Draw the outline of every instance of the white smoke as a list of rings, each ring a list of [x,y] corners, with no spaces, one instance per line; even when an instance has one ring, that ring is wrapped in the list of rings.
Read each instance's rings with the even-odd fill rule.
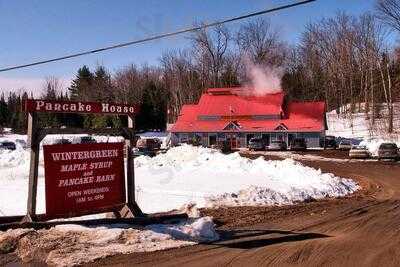
[[[279,68],[266,67],[253,63],[248,57],[244,57],[244,62],[247,76],[250,81],[250,83],[245,85],[253,90],[252,94],[261,95],[278,93],[282,91],[281,86],[281,79],[283,75],[283,70]]]

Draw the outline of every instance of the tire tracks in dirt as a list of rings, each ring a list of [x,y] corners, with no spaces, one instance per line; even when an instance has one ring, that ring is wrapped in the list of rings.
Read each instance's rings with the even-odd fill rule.
[[[214,217],[222,237],[221,241],[210,244],[203,244],[191,247],[148,253],[140,253],[111,257],[97,262],[92,265],[127,266],[125,265],[162,266],[280,266],[304,265],[309,266],[352,266],[356,265],[369,266],[400,266],[400,165],[383,162],[369,162],[357,161],[353,162],[315,161],[299,160],[305,165],[333,173],[338,176],[355,179],[363,189],[351,196],[338,199],[331,199],[280,207],[245,207],[223,208],[212,210],[202,210],[202,213]]]

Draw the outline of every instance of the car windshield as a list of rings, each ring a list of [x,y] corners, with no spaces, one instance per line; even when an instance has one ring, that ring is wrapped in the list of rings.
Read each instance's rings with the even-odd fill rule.
[[[357,146],[353,147],[353,149],[367,150],[367,147],[365,146]]]
[[[7,146],[11,146],[15,144],[11,142],[10,142],[3,142],[2,145]]]
[[[341,144],[344,145],[350,145],[351,143],[351,142],[347,140],[345,140],[341,141]]]
[[[397,145],[395,144],[388,143],[384,144],[381,144],[380,149],[397,149]]]

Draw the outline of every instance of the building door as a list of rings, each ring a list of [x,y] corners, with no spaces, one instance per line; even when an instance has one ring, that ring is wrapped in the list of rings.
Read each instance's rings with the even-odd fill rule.
[[[217,136],[215,135],[210,135],[209,138],[209,146],[216,145],[217,141]]]
[[[270,134],[262,134],[262,138],[264,141],[265,145],[267,145],[267,147],[270,143]]]
[[[289,134],[288,135],[288,146],[289,144],[289,147],[292,142],[292,139],[293,141],[296,137],[296,134],[292,133],[291,133]]]
[[[286,143],[287,143],[287,134],[285,133],[276,133],[276,140],[283,141]]]
[[[238,142],[236,135],[234,134],[227,134],[227,139],[226,139],[228,143],[232,150],[233,149],[238,147],[237,140]]]

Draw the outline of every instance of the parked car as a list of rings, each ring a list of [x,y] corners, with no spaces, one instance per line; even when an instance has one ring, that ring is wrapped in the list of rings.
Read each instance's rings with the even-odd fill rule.
[[[292,150],[303,151],[307,149],[307,144],[305,138],[295,138],[291,141],[290,146],[290,150]]]
[[[265,140],[264,140],[261,138],[254,137],[249,140],[249,142],[248,146],[249,150],[255,150],[253,151],[260,150],[265,150],[265,146],[266,146]]]
[[[71,144],[71,141],[67,139],[63,138],[58,138],[60,139],[56,139],[51,143],[54,144]]]
[[[156,153],[155,151],[144,150],[140,150],[137,148],[133,148],[132,153],[133,151],[133,157],[136,157],[144,155],[145,156],[153,157],[157,154]]]
[[[72,141],[73,144],[90,144],[97,143],[95,139],[91,136],[81,136],[77,137],[74,137]]]
[[[142,138],[137,140],[136,146],[138,149],[143,151],[144,150],[150,151],[159,150],[161,147],[161,141],[157,138]]]
[[[327,148],[329,148],[336,149],[337,147],[336,137],[334,136],[325,136],[325,137],[320,139],[320,147]]]
[[[350,150],[352,148],[352,144],[350,140],[344,139],[340,141],[338,148],[341,150]]]
[[[354,146],[350,149],[349,153],[349,157],[352,158],[366,159],[371,157],[371,154],[366,146]]]
[[[14,142],[8,141],[2,141],[4,142],[0,142],[0,149],[11,150],[16,150],[16,144]]]
[[[400,155],[399,156],[399,151],[397,145],[394,143],[383,143],[379,146],[378,151],[378,160],[387,159],[398,160]]]
[[[287,150],[287,146],[286,142],[278,140],[274,140],[276,141],[271,141],[270,145],[266,147],[269,150]]]

